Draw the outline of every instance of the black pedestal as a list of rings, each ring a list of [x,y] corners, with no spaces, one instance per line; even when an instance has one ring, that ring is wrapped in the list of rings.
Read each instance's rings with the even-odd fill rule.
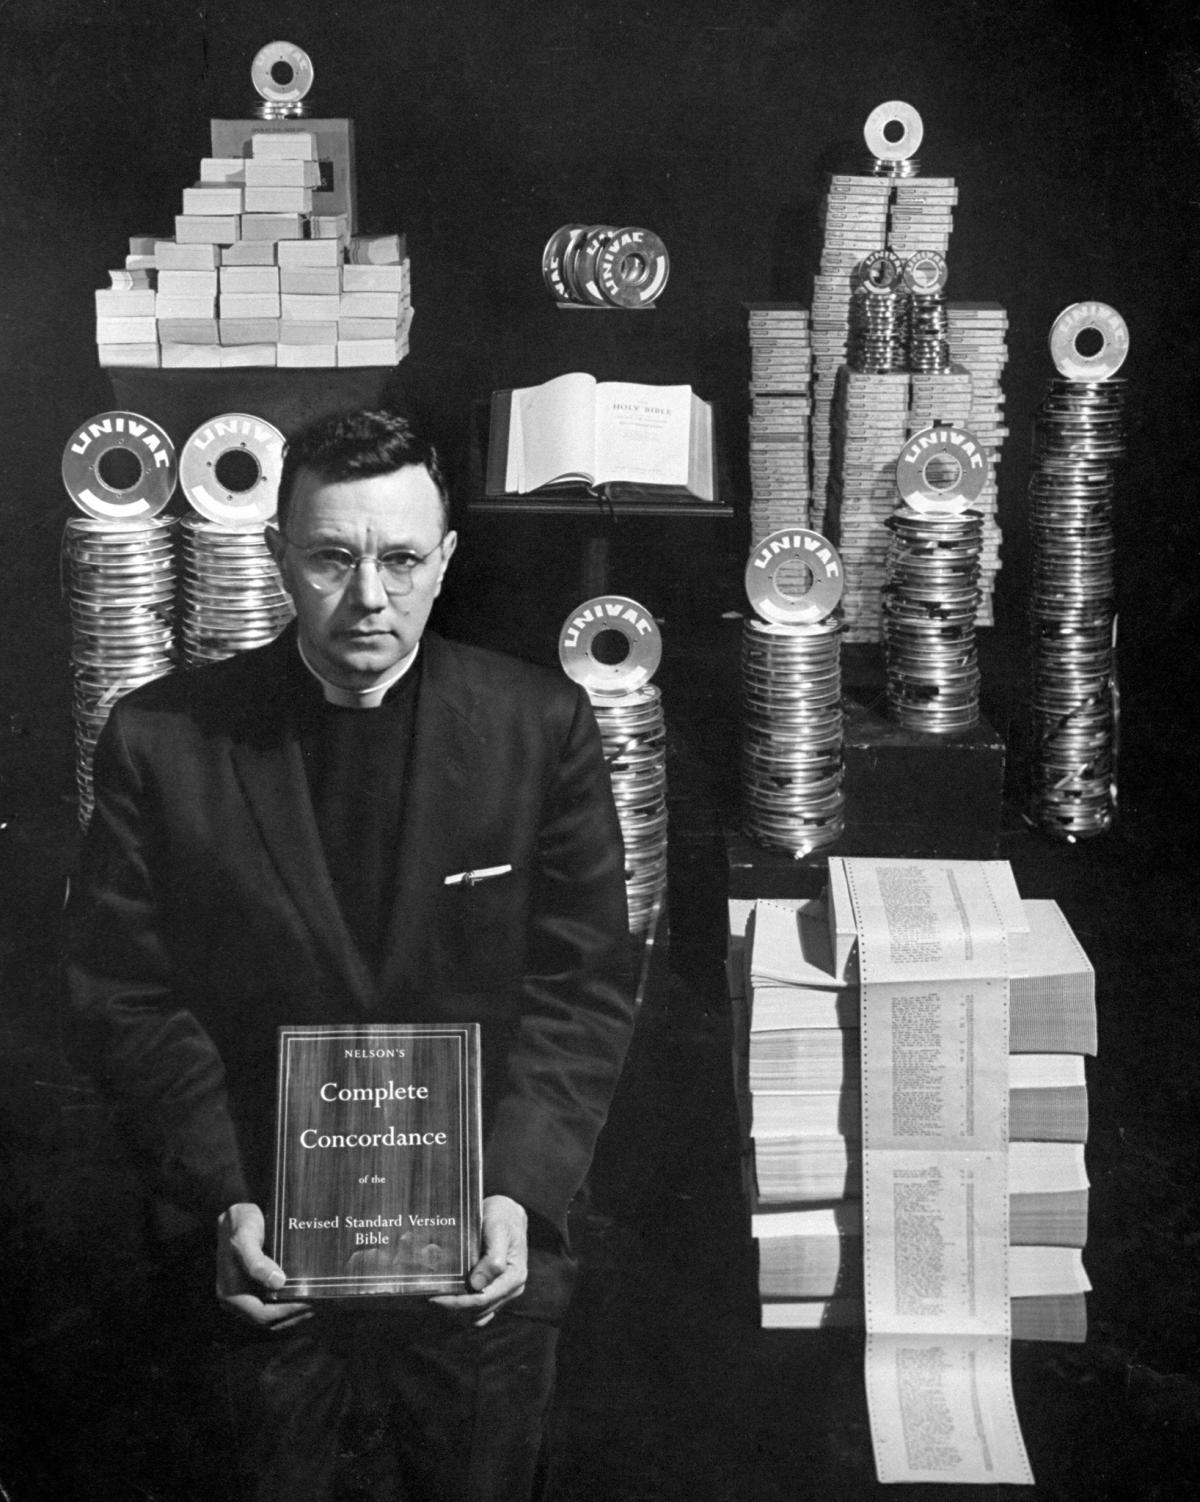
[[[943,735],[906,730],[849,696],[845,703],[845,829],[838,842],[801,859],[761,846],[739,831],[729,831],[726,841],[730,897],[814,897],[823,892],[829,855],[851,855],[984,860],[997,856],[1006,747],[993,728],[983,719],[972,730]]]
[[[297,369],[156,370],[112,367],[107,370],[117,409],[136,412],[160,424],[180,449],[200,426],[227,412],[244,412],[270,421],[287,437],[313,418],[333,412],[386,404],[396,373],[391,368]]]
[[[844,732],[846,831],[834,854],[953,858],[979,860],[994,858],[998,849],[1006,747],[991,725],[982,718],[973,729],[948,735],[907,730],[851,699],[846,699]]]

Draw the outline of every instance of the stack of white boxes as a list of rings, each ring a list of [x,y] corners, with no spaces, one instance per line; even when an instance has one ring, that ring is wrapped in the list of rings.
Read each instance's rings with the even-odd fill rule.
[[[814,279],[812,314],[812,343],[814,359],[814,390],[811,441],[813,471],[811,517],[814,530],[826,531],[825,516],[832,460],[832,422],[836,378],[846,359],[850,309],[856,266],[869,255],[887,243],[888,210],[893,184],[890,180],[867,175],[832,174],[822,209],[823,244],[819,270]]]
[[[809,520],[810,489],[808,437],[811,412],[812,354],[808,311],[793,304],[749,304],[748,317],[751,362],[749,448],[751,483],[751,542],[754,546],[775,531],[788,526],[807,527]]]
[[[1004,424],[1004,397],[1000,381],[1008,356],[1006,340],[1008,321],[1005,309],[997,303],[947,303],[949,351],[954,367],[970,374],[971,401],[963,425],[978,439],[989,457],[989,478],[974,508],[983,514],[984,523],[980,586],[981,602],[977,614],[978,624],[989,625],[994,621],[993,601],[996,576],[1000,568],[1001,532],[998,519],[998,466],[1008,429]]]
[[[393,366],[407,354],[412,311],[410,269],[403,235],[352,236],[349,215],[313,212],[322,171],[315,134],[297,129],[252,134],[249,155],[203,158],[197,184],[184,190],[173,238],[133,237],[125,267],[112,272],[113,287],[96,292],[98,353],[101,365],[176,368]]]

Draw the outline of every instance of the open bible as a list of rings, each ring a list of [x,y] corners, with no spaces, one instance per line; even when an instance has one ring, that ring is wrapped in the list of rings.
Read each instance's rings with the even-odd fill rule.
[[[487,495],[521,494],[553,488],[621,486],[701,501],[715,500],[713,422],[712,408],[688,386],[596,381],[590,374],[573,371],[534,387],[496,391],[492,396],[486,479]]]

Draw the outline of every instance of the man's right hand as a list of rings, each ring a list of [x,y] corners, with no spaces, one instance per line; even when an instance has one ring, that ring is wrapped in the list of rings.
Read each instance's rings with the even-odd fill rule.
[[[264,1253],[265,1221],[261,1208],[248,1202],[231,1205],[218,1219],[217,1270],[216,1290],[218,1299],[231,1311],[259,1326],[278,1328],[296,1323],[311,1316],[312,1311],[308,1304],[267,1302],[260,1291],[281,1288],[286,1280],[283,1269]]]

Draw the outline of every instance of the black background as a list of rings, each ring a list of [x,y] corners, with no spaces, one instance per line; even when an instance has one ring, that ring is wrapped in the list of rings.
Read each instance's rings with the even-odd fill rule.
[[[901,98],[924,118],[923,171],[958,180],[949,296],[1001,303],[1010,313],[1006,445],[999,479],[1005,562],[984,664],[1021,699],[1028,538],[1024,498],[1032,415],[1052,370],[1046,340],[1057,313],[1081,299],[1109,302],[1129,323],[1129,455],[1120,475],[1118,519],[1122,698],[1121,826],[1115,836],[1072,850],[1005,832],[1023,896],[1057,896],[1098,969],[1102,1054],[1089,1075],[1093,1112],[1092,1336],[1086,1349],[1029,1346],[1015,1352],[1024,1423],[1047,1498],[1159,1501],[1188,1493],[1200,1408],[1195,1372],[1196,1135],[1195,870],[1196,785],[1197,369],[1200,44],[1187,0],[1109,7],[1024,0],[811,0],[528,1],[149,4],[30,0],[0,6],[0,330],[0,891],[5,921],[4,1105],[0,1165],[15,1212],[0,1260],[3,1324],[17,1343],[24,1407],[0,1418],[0,1481],[18,1498],[96,1497],[218,1495],[134,1482],[161,1396],[153,1341],[177,1348],[173,1283],[151,1290],[133,1224],[137,1189],[47,1041],[54,917],[76,838],[67,613],[59,591],[59,539],[70,509],[58,473],[66,438],[114,399],[95,357],[93,297],[135,233],[166,234],[208,147],[208,119],[251,113],[250,59],[276,37],[299,43],[315,60],[314,112],[355,119],[361,229],[409,235],[416,314],[406,374],[460,450],[473,401],[574,368],[614,377],[689,381],[728,413],[735,521],[619,524],[613,537],[613,583],[663,619],[665,701],[673,729],[673,884],[705,897],[673,908],[672,985],[645,1015],[610,1143],[606,1172],[637,1205],[594,1254],[563,1385],[572,1497],[795,1497],[805,1474],[846,1502],[874,1495],[856,1346],[754,1339],[751,1305],[726,1306],[745,1259],[719,953],[724,917],[709,810],[736,797],[734,654],[708,674],[703,644],[735,632],[747,533],[744,301],[810,300],[826,172],[862,169],[862,123],[878,103]],[[447,631],[552,658],[559,624],[578,599],[579,529],[469,517],[439,613]],[[554,228],[571,221],[648,225],[672,251],[670,283],[654,314],[559,314],[541,283],[540,250]],[[165,1446],[189,1433],[161,1416]],[[128,1352],[112,1334],[137,1325]]]

